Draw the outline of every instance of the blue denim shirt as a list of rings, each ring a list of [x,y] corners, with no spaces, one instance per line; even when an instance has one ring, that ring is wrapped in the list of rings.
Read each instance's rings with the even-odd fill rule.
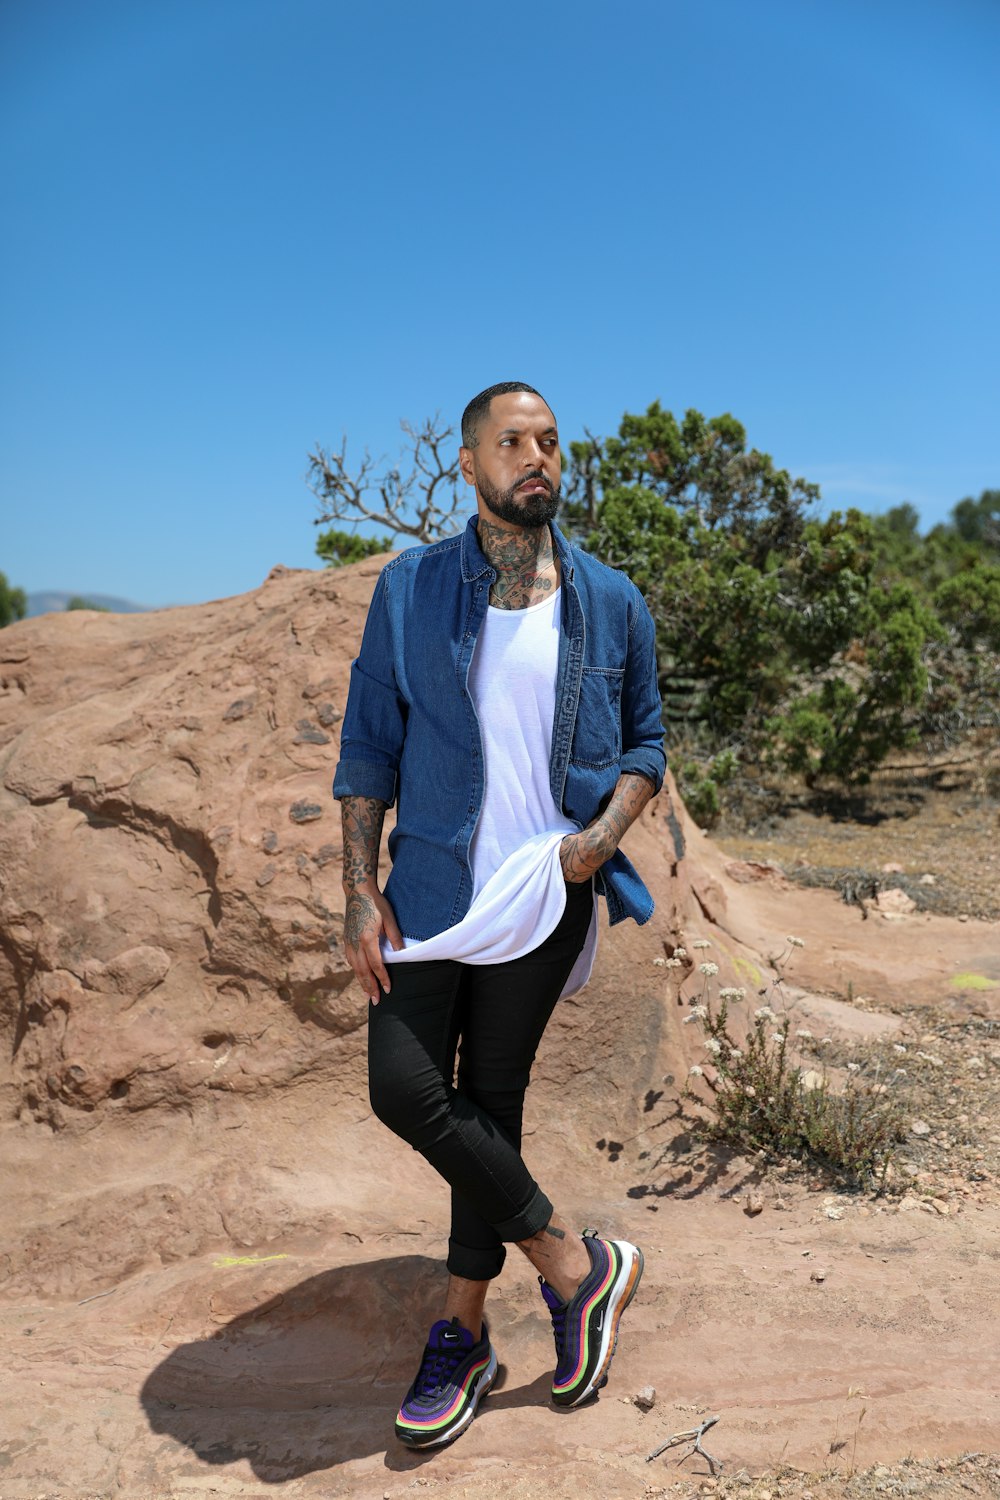
[[[396,826],[388,838],[392,869],[384,890],[405,936],[424,940],[459,922],[468,911],[474,893],[469,851],[484,795],[484,763],[479,725],[468,686],[469,667],[496,574],[480,548],[474,516],[462,535],[402,553],[381,571],[370,606],[359,656],[354,662],[332,794],[398,801]],[[659,789],[665,768],[652,620],[644,599],[628,577],[569,544],[555,525],[551,528],[561,567],[562,603],[554,720],[549,771],[553,802],[581,829],[598,816],[623,772],[641,772]],[[597,873],[596,888],[606,897],[611,925],[629,916],[643,924],[653,912],[652,898],[632,865],[619,850]]]

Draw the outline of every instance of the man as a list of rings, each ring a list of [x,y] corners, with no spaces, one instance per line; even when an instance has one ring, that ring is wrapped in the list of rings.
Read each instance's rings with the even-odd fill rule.
[[[652,899],[617,844],[662,782],[664,767],[652,619],[631,580],[569,545],[553,522],[560,498],[560,449],[555,417],[538,392],[520,382],[491,386],[470,402],[462,418],[461,473],[475,491],[477,511],[463,535],[401,554],[380,573],[352,674],[333,792],[342,805],[346,952],[369,999],[369,1083],[374,1112],[442,1174],[453,1190],[448,1292],[396,1421],[396,1436],[413,1447],[447,1443],[465,1429],[496,1377],[497,1363],[483,1316],[487,1288],[514,1242],[535,1266],[553,1323],[556,1347],[553,1401],[576,1406],[605,1383],[622,1315],[643,1272],[641,1251],[627,1242],[574,1235],[532,1178],[520,1154],[523,1099],[538,1042],[559,997],[586,982],[596,939],[595,892],[605,896],[610,921],[649,919]],[[397,801],[397,822],[388,842],[393,866],[383,894],[376,881],[384,811]]]

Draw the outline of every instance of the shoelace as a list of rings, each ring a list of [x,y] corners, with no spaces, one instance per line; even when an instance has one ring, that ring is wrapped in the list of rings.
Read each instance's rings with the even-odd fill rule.
[[[556,1308],[550,1308],[550,1313],[553,1325],[557,1362],[561,1361],[564,1355],[566,1330],[565,1326],[566,1320],[566,1305]]]
[[[431,1396],[440,1394],[467,1353],[460,1345],[454,1348],[426,1349],[423,1361],[415,1382],[414,1393],[418,1396]]]

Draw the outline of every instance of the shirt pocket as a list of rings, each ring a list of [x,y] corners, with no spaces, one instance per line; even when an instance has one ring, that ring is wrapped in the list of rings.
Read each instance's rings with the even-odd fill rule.
[[[571,750],[571,759],[574,764],[595,769],[604,769],[619,763],[621,756],[621,703],[624,669],[583,667],[582,672],[579,703]]]

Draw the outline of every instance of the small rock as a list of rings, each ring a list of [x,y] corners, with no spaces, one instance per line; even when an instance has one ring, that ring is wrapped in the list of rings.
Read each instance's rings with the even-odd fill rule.
[[[789,1211],[789,1206],[786,1200],[779,1196],[774,1201],[773,1206],[776,1211]]]
[[[886,862],[881,867],[881,872],[888,874],[903,874],[903,866],[897,862]]]
[[[342,713],[331,703],[327,702],[322,705],[318,711],[317,716],[320,723],[325,729],[331,727],[335,724],[342,718]]]
[[[634,1405],[640,1410],[645,1412],[650,1410],[655,1406],[656,1400],[656,1389],[650,1385],[647,1385],[642,1388],[634,1395],[633,1400]]]
[[[959,914],[957,920],[961,923],[966,923],[970,920],[968,914],[963,913]]]
[[[944,1200],[938,1199],[931,1199],[931,1206],[938,1215],[947,1216],[950,1212],[950,1207]]]
[[[829,1206],[824,1209],[825,1217],[831,1220],[839,1220],[843,1219],[844,1213],[844,1209],[836,1206]]]
[[[931,1134],[930,1126],[922,1120],[919,1119],[912,1122],[910,1126],[911,1133],[919,1137],[925,1137]]]
[[[932,886],[936,884],[936,877],[930,873],[924,873],[919,878],[919,884],[926,886]]]
[[[880,891],[875,899],[875,906],[882,915],[890,914],[898,915],[912,913],[916,907],[916,903],[903,890],[896,888]]]
[[[301,800],[293,804],[288,812],[292,821],[303,823],[316,820],[323,816],[323,809],[320,805]]]
[[[748,1216],[752,1217],[758,1215],[763,1211],[764,1205],[762,1196],[756,1192],[752,1192],[747,1194],[744,1205],[744,1213]]]
[[[817,1070],[809,1069],[802,1073],[800,1077],[800,1084],[802,1088],[807,1091],[814,1091],[823,1087],[823,1077]]]
[[[817,1284],[822,1284],[826,1278],[826,1271],[819,1268],[814,1268],[810,1274],[810,1281]]]
[[[224,721],[234,721],[242,719],[253,711],[255,704],[255,698],[236,699],[226,710],[223,715]]]
[[[297,732],[292,743],[299,744],[308,743],[322,745],[331,743],[329,736],[306,719],[297,721]]]
[[[269,884],[275,878],[277,871],[275,865],[268,863],[256,878],[256,883],[258,887],[263,887]]]
[[[263,850],[269,854],[277,853],[279,841],[276,832],[269,830],[264,833],[261,841]]]

